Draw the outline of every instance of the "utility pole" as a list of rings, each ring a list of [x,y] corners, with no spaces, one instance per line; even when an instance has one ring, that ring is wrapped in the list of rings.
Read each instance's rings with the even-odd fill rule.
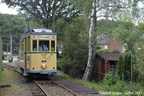
[[[8,43],[7,45],[7,61],[8,59]]]
[[[12,62],[12,33],[10,36],[10,54],[11,52],[10,56],[11,58],[10,59]]]

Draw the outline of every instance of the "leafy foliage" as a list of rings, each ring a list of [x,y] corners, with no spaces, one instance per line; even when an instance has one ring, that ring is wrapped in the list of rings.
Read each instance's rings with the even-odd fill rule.
[[[111,53],[111,51],[107,50],[109,49],[106,49],[102,50],[104,49],[99,49],[95,52],[98,53]]]
[[[125,73],[125,67],[123,59],[123,56],[121,54],[119,57],[118,64],[117,62],[118,66],[118,69],[117,67],[118,73],[121,77],[122,72],[123,73]]]
[[[98,50],[102,48],[100,46],[96,46],[96,50]]]
[[[104,77],[102,82],[104,83],[108,83],[105,85],[110,85],[108,86],[116,84],[118,80],[119,82],[120,78],[117,74],[117,72],[114,77],[109,71],[108,73],[106,73]]]
[[[68,21],[74,17],[78,15],[79,11],[80,10],[75,10],[75,6],[70,3],[69,1],[65,0],[41,0],[43,1],[35,0],[20,0],[16,1],[10,0],[4,0],[2,1],[11,7],[13,7],[18,6],[20,11],[25,11],[26,13],[24,14],[31,14],[30,18],[31,16],[32,18],[36,17],[34,18],[41,20],[43,25],[44,25],[44,27],[48,28],[56,21],[60,18],[65,17],[65,20]]]
[[[1,14],[0,15],[0,28],[2,33],[3,45],[4,46],[3,49],[5,52],[7,49],[6,50],[7,46],[8,45],[5,45],[10,43],[10,37],[11,33],[13,37],[12,39],[13,39],[12,43],[13,45],[13,49],[18,48],[18,45],[19,41],[25,30],[25,26],[26,24],[24,19],[20,18],[19,17],[15,15]]]
[[[118,50],[113,50],[112,53],[122,53]]]
[[[57,68],[58,70],[62,70],[62,59],[57,59]]]
[[[72,24],[67,25],[65,35],[65,41],[63,45],[64,45],[63,48],[63,53],[62,60],[63,64],[62,71],[65,73],[71,75],[69,76],[73,76],[74,74],[74,72],[76,72],[76,76],[78,77],[82,77],[83,73],[84,72],[87,60],[87,54],[88,46],[84,39],[82,40],[81,41],[81,37],[84,34],[81,34],[85,29],[84,25],[82,20],[77,19],[76,18]]]
[[[125,75],[130,75],[131,71],[131,54],[130,54],[126,51],[125,57],[124,58],[125,70]],[[126,78],[126,80],[130,78],[127,76],[126,76],[125,80]]]

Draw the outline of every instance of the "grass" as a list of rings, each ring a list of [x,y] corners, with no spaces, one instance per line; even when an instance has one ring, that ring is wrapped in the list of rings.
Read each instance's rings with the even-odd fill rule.
[[[29,86],[21,84],[19,81],[19,79],[26,79],[24,77],[20,77],[16,75],[16,73],[9,69],[5,68],[3,72],[2,70],[2,85],[11,85],[11,87],[6,87],[4,90],[4,96],[30,96],[28,95],[32,93],[30,91],[27,87]]]
[[[90,81],[80,79],[76,78],[75,77],[75,82],[73,77],[72,79],[69,75],[62,73],[64,72],[58,71],[58,73],[62,75],[67,78],[68,78],[68,80],[78,83],[90,88],[95,90],[98,91],[105,91],[105,92],[107,91],[103,89],[97,82],[93,81],[92,82]]]
[[[9,62],[6,64],[12,65],[10,66],[15,66],[15,63],[13,62]]]
[[[67,78],[68,78],[68,80],[78,83],[88,87],[95,90],[99,92],[101,92],[103,93],[99,95],[102,96],[144,96],[144,88],[141,83],[132,83],[132,89],[131,87],[131,83],[127,84],[126,83],[125,81],[124,85],[125,83],[125,87],[122,87],[122,82],[121,80],[119,81],[114,85],[109,86],[107,83],[107,80],[106,82],[98,83],[94,81],[89,82],[91,81],[89,81],[78,79],[76,77],[75,82],[73,77],[72,79],[69,75],[62,73],[64,72],[58,71],[58,73],[62,75]],[[141,93],[142,95],[139,94]]]

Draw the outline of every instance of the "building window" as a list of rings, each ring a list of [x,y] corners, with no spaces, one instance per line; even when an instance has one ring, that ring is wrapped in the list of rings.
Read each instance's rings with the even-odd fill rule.
[[[105,49],[107,49],[107,45],[105,45]]]
[[[101,49],[103,49],[103,46],[101,46]]]
[[[127,44],[124,44],[123,49],[126,50]]]
[[[120,52],[121,51],[121,47],[119,47]]]
[[[110,64],[109,66],[109,70],[111,74],[115,74],[116,71],[117,73],[117,65],[115,64]]]

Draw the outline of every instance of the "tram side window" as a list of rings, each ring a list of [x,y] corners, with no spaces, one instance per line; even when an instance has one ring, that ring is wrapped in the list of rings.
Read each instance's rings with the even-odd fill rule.
[[[37,41],[35,40],[33,40],[33,51],[37,51]]]
[[[51,41],[51,51],[55,51],[55,41]]]
[[[39,51],[49,51],[49,41],[39,41]]]

